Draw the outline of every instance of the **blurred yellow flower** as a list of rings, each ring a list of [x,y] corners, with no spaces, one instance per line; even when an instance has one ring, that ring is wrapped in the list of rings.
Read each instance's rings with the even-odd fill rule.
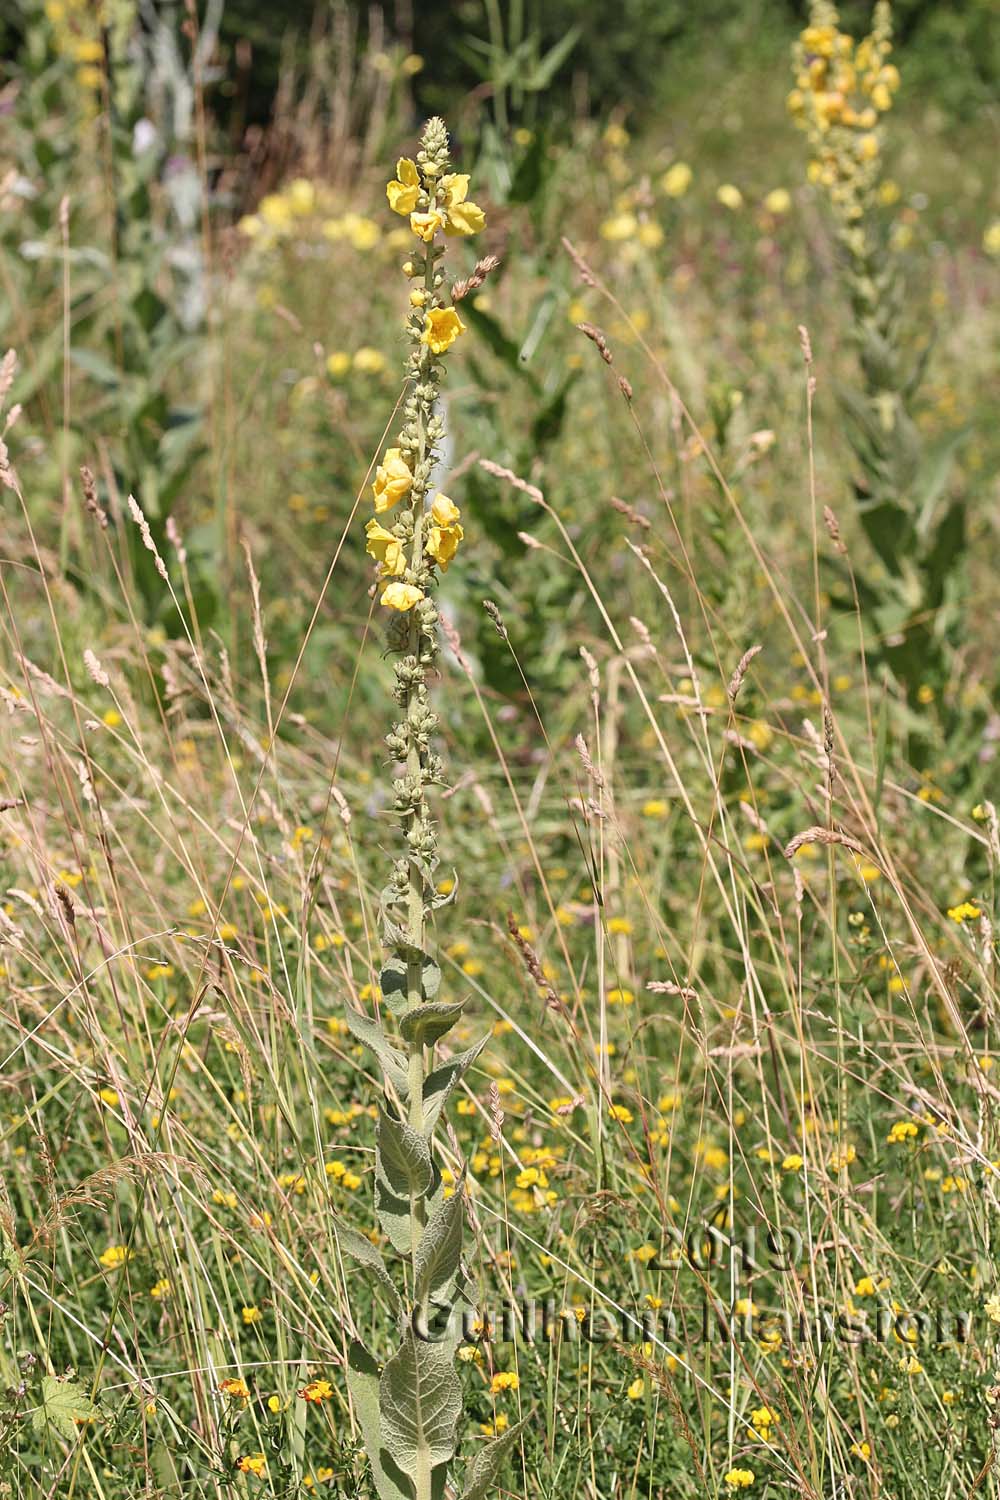
[[[693,179],[692,169],[685,162],[676,162],[666,171],[661,179],[661,187],[668,196],[675,198],[680,198],[686,193]]]
[[[733,184],[726,183],[719,186],[716,193],[716,199],[723,206],[733,211],[737,210],[743,205],[743,196],[740,190]]]

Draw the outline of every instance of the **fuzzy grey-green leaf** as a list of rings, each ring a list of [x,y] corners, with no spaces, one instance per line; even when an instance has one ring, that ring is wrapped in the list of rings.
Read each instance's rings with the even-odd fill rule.
[[[447,1061],[428,1075],[423,1090],[425,1132],[429,1135],[432,1133],[443,1106],[451,1092],[486,1046],[489,1038],[485,1037],[473,1047]]]
[[[376,1021],[348,1005],[345,1011],[347,1023],[353,1035],[376,1055],[387,1077],[399,1094],[405,1097],[408,1093],[407,1064],[406,1056],[392,1045],[382,1028]]]
[[[426,1299],[445,1300],[449,1297],[460,1269],[462,1240],[464,1221],[464,1202],[462,1192],[456,1191],[451,1197],[443,1200],[429,1218],[416,1250],[414,1258],[414,1300],[420,1304]]]
[[[380,1381],[379,1396],[383,1441],[394,1462],[410,1477],[429,1475],[433,1468],[450,1460],[455,1452],[456,1428],[462,1409],[462,1393],[448,1350],[438,1345],[418,1341],[412,1330],[408,1330],[401,1346],[384,1367]]]
[[[424,1136],[401,1121],[394,1119],[386,1109],[380,1107],[376,1130],[379,1167],[393,1190],[401,1197],[425,1194],[430,1187],[433,1171],[428,1142]]]
[[[408,1043],[431,1046],[448,1032],[463,1013],[465,1001],[455,1002],[440,1002],[423,1004],[405,1013],[401,1018],[399,1024],[401,1034]]]
[[[460,1500],[482,1500],[493,1483],[508,1453],[515,1444],[526,1426],[529,1419],[525,1418],[479,1450],[469,1469],[469,1475]]]
[[[414,1492],[410,1481],[400,1470],[384,1447],[379,1406],[379,1372],[374,1360],[362,1344],[354,1342],[349,1349],[347,1369],[347,1383],[361,1428],[364,1445],[371,1467],[379,1500],[413,1500]]]
[[[403,1305],[399,1293],[384,1264],[380,1252],[367,1237],[348,1227],[334,1216],[334,1229],[339,1244],[343,1252],[349,1255],[374,1274],[388,1296],[396,1317],[401,1318],[403,1314]]]

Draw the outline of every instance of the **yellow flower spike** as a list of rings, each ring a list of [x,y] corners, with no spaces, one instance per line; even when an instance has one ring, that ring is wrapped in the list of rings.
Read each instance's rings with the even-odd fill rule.
[[[382,594],[380,601],[382,605],[401,612],[406,612],[410,610],[425,597],[422,590],[414,586],[397,582],[393,582],[387,585]]]
[[[458,337],[467,329],[455,308],[432,308],[426,313],[424,330],[420,341],[428,346],[433,354],[438,355],[446,353]]]
[[[406,158],[400,158],[397,162],[396,169],[397,177],[386,185],[387,197],[391,210],[403,216],[411,215],[416,208],[420,192],[419,174],[415,162]]]
[[[383,462],[377,469],[373,489],[374,504],[377,513],[383,513],[391,508],[408,494],[412,486],[413,476],[409,467],[402,458],[399,447],[393,447],[386,450]]]

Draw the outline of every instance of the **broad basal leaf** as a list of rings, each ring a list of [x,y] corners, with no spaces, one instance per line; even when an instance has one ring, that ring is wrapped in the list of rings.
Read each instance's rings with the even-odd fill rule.
[[[414,1490],[408,1478],[400,1470],[383,1444],[379,1400],[379,1373],[377,1365],[363,1345],[357,1342],[350,1346],[347,1369],[347,1383],[361,1428],[364,1445],[371,1467],[379,1500],[413,1500]]]
[[[448,1462],[454,1454],[457,1424],[462,1410],[462,1393],[449,1353],[438,1345],[420,1342],[409,1329],[401,1346],[383,1369],[379,1389],[383,1442],[396,1464],[409,1476],[428,1475],[434,1467]]]

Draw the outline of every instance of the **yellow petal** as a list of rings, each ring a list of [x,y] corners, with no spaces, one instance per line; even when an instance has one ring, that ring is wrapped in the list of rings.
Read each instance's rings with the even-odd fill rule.
[[[405,216],[411,214],[416,207],[420,189],[411,185],[405,185],[398,181],[390,181],[385,188],[390,208],[395,212]]]
[[[407,187],[419,187],[419,174],[415,163],[411,159],[401,158],[397,161],[396,174],[401,184]]]
[[[445,190],[448,196],[447,201],[450,209],[463,203],[467,196],[470,178],[468,174],[448,174],[441,178],[441,185]]]
[[[476,234],[483,230],[486,224],[485,212],[475,203],[464,202],[448,209],[445,233],[450,236],[464,236]]]

